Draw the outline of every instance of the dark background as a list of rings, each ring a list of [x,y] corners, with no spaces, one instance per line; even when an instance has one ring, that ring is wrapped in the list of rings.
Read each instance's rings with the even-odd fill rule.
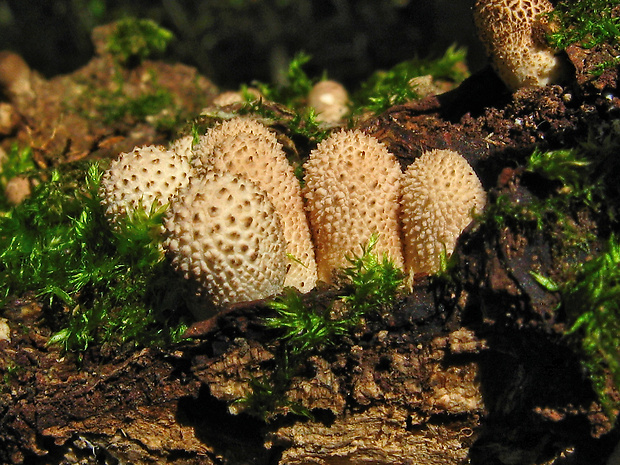
[[[386,69],[408,58],[440,56],[452,43],[467,47],[469,67],[474,71],[485,64],[484,53],[476,37],[471,14],[472,0],[205,0],[201,1],[181,0],[0,0],[0,49],[9,49],[20,53],[32,67],[48,77],[70,72],[86,63],[94,53],[89,34],[93,27],[127,16],[152,19],[174,32],[176,39],[170,46],[165,58],[195,66],[205,75],[224,88],[236,88],[255,79],[265,82],[277,82],[282,70],[297,51],[304,51],[314,58],[304,69],[312,76],[319,76],[325,71],[330,78],[338,79],[351,88],[378,69]]]

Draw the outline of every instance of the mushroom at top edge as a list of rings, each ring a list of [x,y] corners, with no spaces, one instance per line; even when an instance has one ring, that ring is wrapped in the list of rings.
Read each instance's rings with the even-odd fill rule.
[[[560,82],[566,74],[567,66],[564,60],[546,43],[544,35],[545,14],[553,10],[552,4],[547,0],[477,0],[474,7],[474,18],[479,36],[485,47],[494,68],[507,87],[512,91],[525,86],[542,86]]]

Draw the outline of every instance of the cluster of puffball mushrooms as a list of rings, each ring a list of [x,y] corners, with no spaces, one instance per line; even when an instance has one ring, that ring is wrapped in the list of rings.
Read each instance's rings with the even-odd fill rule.
[[[133,209],[168,204],[163,230],[163,247],[174,268],[187,278],[194,279],[216,307],[277,295],[286,285],[305,293],[314,288],[318,281],[331,282],[338,269],[347,265],[346,256],[360,253],[373,234],[378,236],[375,252],[380,257],[386,255],[410,276],[437,272],[442,252],[451,254],[461,232],[484,207],[486,195],[476,174],[462,156],[451,150],[434,150],[423,154],[402,173],[397,160],[378,140],[358,130],[334,132],[311,152],[304,166],[304,184],[302,188],[275,133],[257,120],[247,117],[235,117],[212,128],[194,144],[191,135],[178,139],[167,149],[160,146],[146,146],[120,155],[103,175],[100,194],[112,222]]]
[[[442,254],[450,256],[462,231],[485,206],[486,195],[478,178],[463,156],[451,150],[433,150],[422,154],[402,173],[396,158],[376,139],[357,130],[334,132],[313,150],[304,166],[304,188],[300,186],[274,133],[255,119],[236,117],[211,129],[194,146],[192,137],[179,138],[169,149],[153,146],[138,148],[119,157],[102,178],[101,196],[112,221],[133,208],[169,204],[163,231],[163,246],[176,270],[197,282],[216,306],[270,297],[289,285],[304,293],[313,289],[318,281],[330,283],[338,269],[347,265],[346,256],[357,253],[375,233],[378,237],[375,254],[388,257],[404,271],[410,284],[416,275],[438,272]],[[544,41],[545,14],[554,9],[549,0],[476,0],[473,19],[495,69],[510,91],[526,86],[542,86],[561,81],[566,72],[566,64]],[[337,124],[346,112],[347,92],[331,81],[320,83],[309,98],[322,121]],[[221,99],[239,99],[239,95],[221,95]]]

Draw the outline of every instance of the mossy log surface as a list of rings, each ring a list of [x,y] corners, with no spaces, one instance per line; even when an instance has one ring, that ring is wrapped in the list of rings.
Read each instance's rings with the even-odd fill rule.
[[[419,279],[412,294],[400,300],[387,317],[368,317],[354,333],[306,360],[282,395],[287,401],[276,407],[266,422],[249,415],[243,402],[255,380],[274,373],[274,354],[283,349],[277,334],[260,323],[270,310],[261,302],[238,306],[189,328],[186,341],[168,349],[126,349],[112,353],[93,346],[80,359],[46,344],[54,328],[34,299],[21,298],[1,310],[11,329],[10,340],[0,340],[0,361],[6,374],[0,393],[0,463],[72,464],[160,463],[185,464],[347,464],[351,463],[498,464],[604,464],[619,437],[602,410],[575,353],[562,336],[565,322],[557,312],[557,296],[543,291],[528,272],[534,268],[551,276],[558,266],[549,237],[504,228],[499,235],[475,226],[462,235],[455,253],[459,260],[451,280]],[[566,87],[552,86],[507,93],[489,69],[474,75],[453,91],[391,109],[358,125],[385,143],[406,166],[425,149],[450,148],[461,152],[475,168],[491,196],[507,195],[514,203],[527,204],[536,185],[518,165],[535,147],[554,148],[581,138],[589,125],[608,124],[620,115],[620,100],[611,92],[618,89],[618,70],[611,68],[596,79],[587,74],[596,63],[596,50],[568,49],[578,80]],[[66,113],[58,96],[70,94],[79,87],[111,85],[104,56],[72,75],[47,82],[36,76],[31,94],[10,101],[19,117],[5,141],[28,138],[37,147],[40,165],[91,157],[113,156],[140,143],[162,142],[170,135],[146,121],[119,120],[105,124],[77,112]],[[216,91],[191,69],[152,62],[128,71],[127,82],[139,84],[153,70],[190,114],[200,109],[190,106]],[[595,230],[592,220],[584,215],[578,227]],[[294,414],[293,405],[311,412],[311,419]],[[312,298],[320,300],[323,291],[315,290]]]

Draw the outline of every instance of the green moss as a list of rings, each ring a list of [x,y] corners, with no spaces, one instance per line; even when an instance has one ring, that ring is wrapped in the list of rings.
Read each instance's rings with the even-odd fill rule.
[[[257,380],[252,383],[252,392],[244,399],[240,401],[246,405],[249,412],[266,419],[283,407],[298,414],[310,415],[305,409],[287,400],[285,394],[293,377],[307,361],[310,355],[326,348],[337,344],[341,337],[351,333],[364,316],[390,308],[403,289],[404,273],[386,256],[380,258],[373,252],[377,242],[377,236],[372,236],[368,244],[361,247],[362,254],[347,256],[350,265],[341,271],[343,284],[334,302],[319,305],[315,302],[311,302],[311,297],[301,295],[291,288],[282,296],[275,299],[269,305],[276,312],[276,316],[265,319],[265,325],[279,332],[282,343],[275,357],[275,367],[271,376]]]
[[[607,414],[614,421],[620,411],[620,402],[610,389],[609,379],[615,389],[620,390],[620,242],[615,236],[611,236],[606,245],[604,250],[592,259],[575,267],[574,273],[575,277],[568,282],[556,283],[547,277],[532,273],[535,279],[549,292],[559,292],[562,298],[562,307],[566,313],[570,328],[566,335],[577,336],[584,356],[584,365],[588,371],[594,388]]]
[[[170,31],[161,27],[151,20],[147,19],[126,18],[117,22],[114,31],[110,36],[106,45],[107,50],[122,64],[129,64],[131,61],[140,62],[155,53],[161,53],[165,51],[169,43],[175,37]]]
[[[563,0],[558,2],[553,11],[547,15],[549,19],[556,29],[547,36],[550,44],[559,49],[563,49],[572,44],[577,43],[587,48],[604,43],[617,44],[620,40],[620,16],[614,16],[613,10],[618,4],[607,0],[585,0],[575,1]]]
[[[466,51],[453,46],[448,48],[442,57],[435,59],[412,59],[399,64],[387,71],[379,71],[372,75],[366,82],[362,84],[360,90],[353,96],[353,112],[357,114],[366,111],[380,113],[392,106],[401,104],[419,98],[416,88],[410,82],[412,78],[429,75],[436,79],[444,79],[459,83],[467,77],[467,73],[463,71]]]
[[[361,247],[362,251],[361,255],[354,254],[346,257],[350,265],[342,270],[346,285],[343,287],[346,294],[342,297],[342,301],[349,310],[352,324],[356,324],[359,319],[373,310],[378,310],[389,308],[394,302],[396,297],[402,290],[404,275],[402,271],[388,256],[378,257],[374,250],[378,240],[378,235],[372,235],[367,245]]]
[[[106,124],[110,124],[124,119],[129,118],[135,121],[145,121],[148,117],[157,115],[161,112],[168,109],[173,113],[175,112],[173,107],[174,101],[172,94],[167,90],[162,88],[156,88],[148,92],[143,93],[134,97],[130,97],[121,89],[112,93],[100,93],[101,101],[97,106],[97,110]]]
[[[83,351],[93,343],[108,344],[132,343],[141,345],[162,344],[178,335],[179,325],[163,317],[169,309],[164,304],[177,289],[170,285],[171,275],[160,248],[158,231],[165,210],[160,209],[149,212],[139,209],[120,222],[116,229],[111,229],[97,195],[101,174],[97,165],[91,165],[85,175],[82,170],[53,171],[48,181],[37,186],[31,197],[8,212],[0,221],[0,280],[4,284],[0,296],[3,300],[33,292],[47,304],[47,310],[58,331],[49,342],[61,344],[67,350]]]
[[[566,335],[572,337],[583,356],[584,365],[590,374],[593,386],[610,417],[615,418],[620,408],[620,404],[611,393],[612,386],[620,391],[620,269],[620,242],[617,238],[620,200],[620,188],[617,181],[620,171],[620,161],[617,155],[620,148],[620,139],[613,127],[608,136],[594,137],[594,130],[586,141],[573,148],[544,152],[536,150],[528,159],[527,170],[541,177],[536,180],[537,187],[546,184],[547,190],[540,196],[533,195],[520,203],[506,195],[498,196],[484,215],[486,220],[500,235],[502,229],[507,227],[526,234],[536,231],[547,236],[557,267],[554,271],[553,279],[535,272],[530,273],[548,292],[560,292],[562,305],[570,329]],[[598,251],[600,238],[593,232],[609,237],[602,251]],[[584,225],[579,224],[578,211],[588,220]],[[592,258],[583,263],[584,250]],[[606,129],[602,126],[596,133],[604,133]],[[599,231],[591,229],[594,223]]]
[[[262,83],[256,83],[256,85],[263,96],[267,99],[281,104],[292,109],[297,109],[304,105],[305,99],[312,88],[316,80],[311,79],[303,69],[303,66],[311,60],[311,56],[299,51],[294,57],[289,64],[283,79],[284,84],[275,86]]]

